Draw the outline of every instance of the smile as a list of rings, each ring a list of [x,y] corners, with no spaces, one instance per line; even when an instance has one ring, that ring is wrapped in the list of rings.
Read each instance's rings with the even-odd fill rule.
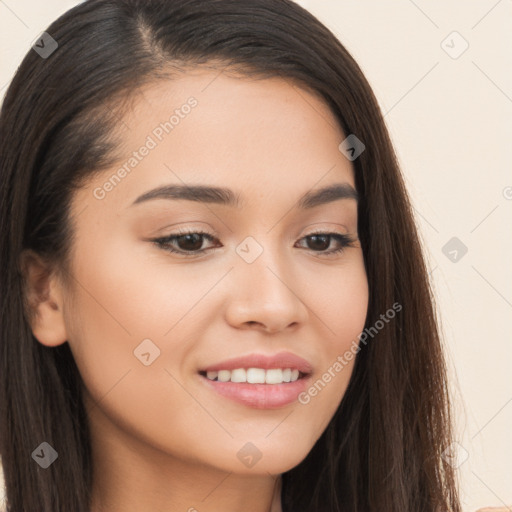
[[[302,376],[298,369],[286,368],[275,368],[271,369],[253,368],[237,368],[239,369],[213,371],[203,372],[209,380],[223,382],[258,384],[278,384],[294,382]]]

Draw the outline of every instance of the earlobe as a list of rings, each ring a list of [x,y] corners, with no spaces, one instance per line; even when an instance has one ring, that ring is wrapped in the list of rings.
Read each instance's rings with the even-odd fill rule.
[[[35,251],[27,250],[21,254],[20,265],[25,285],[26,302],[29,309],[30,324],[33,335],[41,344],[51,347],[57,346],[67,341],[63,310],[63,294],[62,285],[57,275],[45,261]]]

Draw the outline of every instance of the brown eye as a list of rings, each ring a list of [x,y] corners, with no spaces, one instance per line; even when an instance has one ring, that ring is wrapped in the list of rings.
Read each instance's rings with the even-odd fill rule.
[[[193,234],[189,234],[183,235],[176,237],[176,241],[179,249],[187,251],[195,251],[200,250],[203,244],[202,234],[195,233]]]
[[[170,252],[181,254],[185,256],[193,256],[205,252],[207,249],[202,248],[205,239],[211,242],[215,241],[216,238],[205,232],[187,232],[183,233],[176,233],[168,236],[153,240],[157,245],[159,247]]]
[[[307,240],[307,248],[322,255],[329,255],[342,252],[346,247],[353,246],[355,239],[346,234],[336,233],[313,233],[303,238],[302,240]],[[337,242],[339,247],[329,250],[327,250],[330,246],[333,239]]]
[[[323,251],[329,248],[330,244],[330,239],[331,239],[330,235],[312,235],[307,237],[310,243],[308,244],[310,249]]]

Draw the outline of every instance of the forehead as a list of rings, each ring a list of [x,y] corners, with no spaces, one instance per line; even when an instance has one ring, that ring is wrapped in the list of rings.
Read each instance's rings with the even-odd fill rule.
[[[307,190],[332,183],[346,182],[354,186],[353,168],[337,147],[345,137],[336,118],[323,100],[291,80],[280,78],[254,78],[207,68],[195,68],[168,80],[160,80],[144,87],[132,98],[130,110],[121,117],[115,127],[121,141],[118,150],[120,158],[116,165],[97,176],[88,189],[101,187],[110,179],[107,201],[119,208],[129,205],[143,192],[151,187],[168,184],[202,183],[229,187],[240,192],[241,197],[282,194],[296,198]],[[113,180],[114,174],[122,175]]]

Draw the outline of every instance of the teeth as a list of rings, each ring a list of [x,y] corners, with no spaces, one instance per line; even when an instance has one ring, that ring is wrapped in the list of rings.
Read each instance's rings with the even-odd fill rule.
[[[210,380],[217,380],[221,382],[246,383],[255,384],[279,384],[297,381],[300,375],[299,370],[290,368],[280,369],[273,369],[247,368],[249,369],[240,368],[231,370],[208,371],[205,376]]]
[[[256,368],[249,368],[247,371],[247,377],[246,382],[253,384],[261,383],[265,383],[265,370]]]
[[[218,372],[218,380],[222,382],[225,382],[230,381],[231,377],[231,372],[226,370],[222,370]]]
[[[242,382],[242,383],[247,381],[246,374],[246,370],[244,369],[236,369],[232,371],[231,372],[231,382]]]
[[[283,371],[280,369],[268,369],[266,372],[265,378],[265,382],[268,384],[276,384],[281,383],[284,381],[283,376]]]

